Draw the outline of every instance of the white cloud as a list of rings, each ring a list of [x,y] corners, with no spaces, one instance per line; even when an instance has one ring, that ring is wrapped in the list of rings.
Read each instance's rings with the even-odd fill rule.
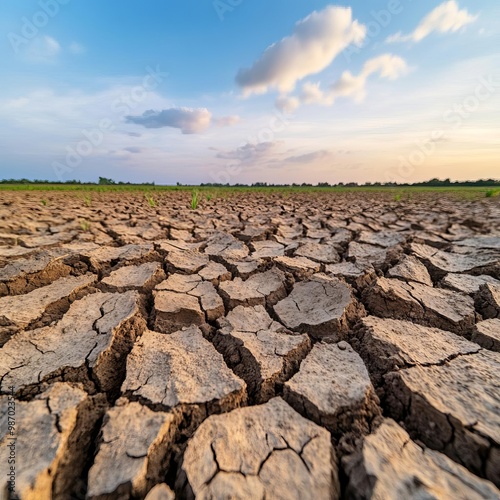
[[[54,38],[46,35],[34,38],[26,50],[25,54],[28,60],[35,62],[48,63],[53,63],[61,53],[66,52],[77,55],[85,53],[86,49],[81,43],[73,42],[68,46],[63,46]]]
[[[390,54],[385,54],[367,61],[364,65],[360,75],[354,76],[350,71],[345,71],[340,78],[331,88],[330,96],[334,99],[338,97],[351,97],[358,102],[363,100],[366,95],[366,83],[368,78],[372,75],[378,73],[381,78],[394,80],[407,73],[408,69],[406,62],[401,57]]]
[[[322,90],[319,83],[305,82],[298,97],[284,97],[280,98],[285,104],[287,100],[293,101],[295,105],[294,110],[301,104],[318,104],[326,106],[332,105],[338,97],[349,97],[359,102],[365,98],[366,94],[366,84],[369,77],[377,73],[380,78],[392,79],[396,79],[407,73],[408,67],[405,60],[398,56],[390,54],[385,54],[378,57],[368,60],[364,65],[362,70],[359,75],[354,75],[349,71],[345,71],[341,76],[339,80],[326,91]],[[277,101],[276,104],[279,109],[282,102]]]
[[[171,127],[180,129],[183,134],[191,134],[200,133],[208,129],[211,123],[212,115],[206,108],[169,108],[161,111],[147,110],[142,115],[136,116],[125,116],[127,123],[132,123],[144,126],[146,128],[156,128]]]
[[[362,74],[367,77],[375,73],[379,73],[382,78],[386,78],[392,80],[394,80],[406,74],[408,70],[408,67],[406,61],[400,57],[390,54],[384,54],[368,61],[364,64]]]
[[[58,41],[53,38],[49,36],[41,36],[33,40],[26,53],[29,59],[36,62],[53,62],[58,55],[61,51],[61,47]]]
[[[226,127],[233,126],[237,124],[241,121],[241,118],[237,115],[229,115],[231,116],[226,116],[218,118],[214,118],[214,124],[219,127]]]
[[[253,93],[264,93],[273,88],[277,88],[280,92],[285,93],[292,91],[298,81],[306,77],[320,72],[330,65],[337,55],[348,46],[353,43],[360,45],[366,35],[366,28],[357,21],[352,19],[352,12],[350,8],[329,6],[321,11],[315,11],[297,23],[292,34],[267,48],[260,58],[249,68],[240,70],[236,77],[236,81],[246,95]]]
[[[304,104],[308,104],[321,103],[327,105],[333,104],[333,96],[326,96],[323,92],[320,87],[320,83],[305,82],[302,87],[300,95],[300,101]]]
[[[404,35],[400,32],[387,38],[386,42],[389,43],[409,41],[418,42],[434,32],[446,33],[449,32],[455,32],[469,24],[477,21],[478,15],[472,15],[465,9],[460,10],[456,0],[450,0],[439,5],[426,16],[422,20],[415,30],[411,34]]]
[[[357,76],[353,75],[350,71],[345,71],[340,78],[331,88],[330,96],[334,98],[343,97],[349,97],[358,102],[361,102],[366,97],[366,85],[367,77],[363,72]]]

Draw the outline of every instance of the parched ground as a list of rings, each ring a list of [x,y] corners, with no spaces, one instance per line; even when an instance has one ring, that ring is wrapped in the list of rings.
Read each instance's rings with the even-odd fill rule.
[[[500,199],[469,200],[429,193],[398,201],[383,193],[242,193],[202,200],[199,208],[191,211],[189,192],[160,193],[151,204],[139,193],[80,194],[1,191],[0,200],[0,477],[2,498],[37,499],[254,499],[500,499]]]

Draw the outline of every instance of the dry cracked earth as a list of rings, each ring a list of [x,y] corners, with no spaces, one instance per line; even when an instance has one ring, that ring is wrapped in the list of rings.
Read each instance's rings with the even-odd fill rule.
[[[38,193],[0,193],[0,466],[3,498],[36,499],[171,499],[175,498],[306,499],[499,499],[500,475],[500,205],[496,199],[472,201],[421,195],[399,203],[382,194],[242,194],[204,202],[200,210],[189,210],[189,193],[167,193],[151,208],[140,194],[100,194],[85,203],[77,194],[53,193],[43,207]],[[15,491],[8,493],[8,465],[15,436]]]

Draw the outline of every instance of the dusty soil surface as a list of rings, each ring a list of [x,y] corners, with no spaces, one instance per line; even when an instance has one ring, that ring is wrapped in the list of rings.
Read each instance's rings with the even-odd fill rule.
[[[339,499],[500,499],[500,204],[496,198],[472,201],[435,195],[415,195],[411,201],[395,201],[385,194],[275,194],[245,193],[203,200],[198,210],[189,209],[190,193],[174,192],[157,195],[153,208],[140,193],[84,195],[65,193],[36,193],[0,192],[0,493],[4,499],[171,499],[178,498]],[[14,476],[8,474],[14,457]]]

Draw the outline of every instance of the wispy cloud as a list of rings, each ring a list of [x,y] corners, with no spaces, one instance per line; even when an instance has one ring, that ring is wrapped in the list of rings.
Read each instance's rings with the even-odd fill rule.
[[[129,115],[125,117],[127,123],[132,123],[143,126],[146,128],[157,128],[170,127],[180,129],[183,134],[194,134],[203,132],[208,129],[211,123],[212,115],[206,108],[169,108],[161,111],[147,110],[142,115],[136,116]]]
[[[231,116],[226,116],[218,118],[214,118],[214,124],[219,127],[226,127],[233,126],[237,124],[241,121],[240,117],[236,115],[229,115]]]
[[[217,117],[213,117],[211,112],[205,108],[192,108],[181,107],[177,108],[170,108],[159,111],[151,110],[145,111],[142,115],[134,116],[130,115],[125,117],[126,122],[144,126],[146,128],[157,128],[170,127],[180,129],[183,134],[195,134],[204,132],[212,125],[219,127],[228,127],[233,126],[240,122],[240,117],[236,115]]]
[[[268,47],[259,59],[249,68],[240,70],[236,77],[236,81],[246,95],[253,93],[264,93],[273,88],[277,88],[280,92],[285,93],[292,91],[298,81],[306,77],[320,72],[330,65],[337,55],[352,43],[360,45],[366,35],[366,27],[352,19],[352,12],[350,8],[330,6],[321,11],[315,11],[297,23],[291,35]]]
[[[233,150],[221,151],[217,153],[216,158],[221,159],[238,161],[245,165],[247,165],[270,158],[270,156],[274,154],[276,150],[283,142],[278,141],[272,142],[263,142],[255,144],[251,143],[248,143]]]
[[[54,62],[61,51],[61,46],[57,40],[49,36],[42,36],[33,40],[26,52],[28,59],[35,62],[48,63]]]
[[[387,38],[386,42],[390,43],[410,41],[419,42],[434,32],[444,33],[451,32],[455,32],[469,24],[475,22],[479,16],[470,14],[465,8],[461,10],[455,0],[450,0],[441,4],[433,10],[426,16],[422,20],[413,32],[405,35],[399,32]]]
[[[50,36],[45,35],[34,38],[25,51],[25,57],[28,61],[40,63],[52,63],[56,62],[61,54],[68,53],[75,55],[86,53],[86,48],[81,44],[77,42],[73,42],[67,46]]]
[[[68,48],[71,53],[77,55],[82,54],[86,52],[86,50],[85,46],[77,42],[72,42],[69,46],[69,48]]]
[[[314,162],[318,160],[328,158],[326,157],[332,156],[330,152],[326,150],[320,150],[300,155],[296,155],[285,158],[285,162],[293,163],[306,164]]]
[[[130,153],[137,154],[142,152],[142,148],[138,147],[127,147],[123,150],[126,151]]]

